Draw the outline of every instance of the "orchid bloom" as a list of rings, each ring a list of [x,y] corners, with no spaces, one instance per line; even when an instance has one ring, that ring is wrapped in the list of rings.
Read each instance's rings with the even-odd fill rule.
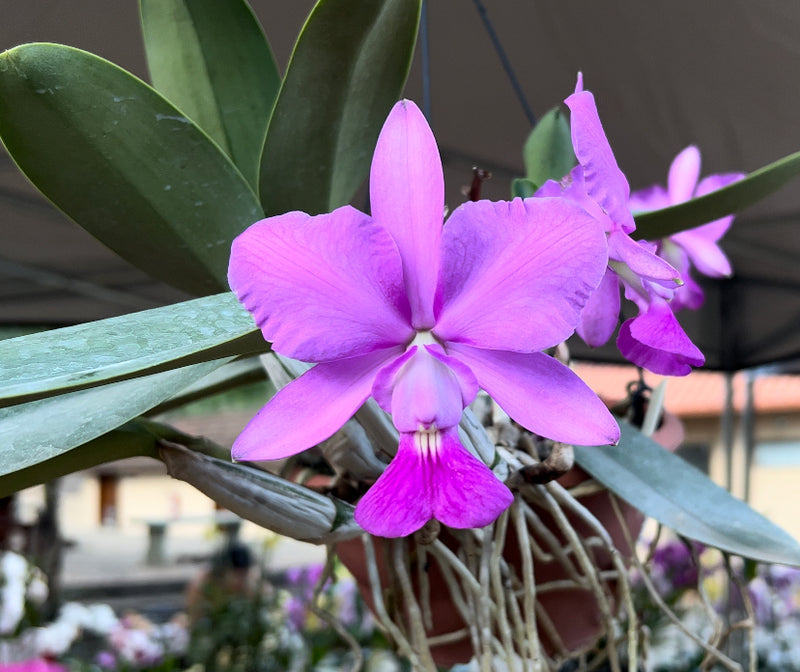
[[[697,309],[703,304],[704,296],[701,288],[689,273],[693,264],[701,274],[713,277],[726,277],[731,275],[731,266],[723,251],[719,248],[718,242],[731,226],[734,216],[730,215],[698,227],[677,233],[658,242],[658,254],[680,271],[684,285],[676,289],[670,305],[674,312],[682,308]],[[667,188],[656,185],[632,194],[630,200],[631,211],[642,212],[672,206],[706,194],[728,185],[744,177],[743,173],[732,173],[708,176],[699,181],[701,158],[699,150],[694,146],[689,146],[679,153],[673,161],[669,170]]]
[[[571,131],[573,148],[579,164],[561,183],[547,182],[535,196],[552,196],[560,189],[564,196],[581,204],[602,226],[608,237],[609,265],[602,282],[585,306],[576,332],[589,346],[598,347],[608,341],[617,326],[620,312],[620,283],[624,288],[626,297],[637,305],[639,314],[621,324],[617,340],[619,351],[629,360],[656,373],[668,375],[687,375],[692,367],[703,365],[704,357],[681,328],[669,305],[675,289],[681,283],[680,272],[657,254],[656,246],[643,241],[634,241],[629,235],[636,229],[629,202],[630,192],[629,183],[617,163],[600,121],[593,95],[584,89],[580,73],[575,92],[564,101],[571,110]]]
[[[298,453],[330,437],[371,395],[391,417],[401,436],[396,457],[356,507],[355,517],[363,529],[380,536],[406,536],[433,518],[456,529],[486,526],[511,504],[512,494],[497,477],[459,443],[458,426],[463,410],[483,387],[508,414],[533,432],[567,443],[600,444],[618,441],[619,428],[602,403],[575,374],[542,351],[561,342],[573,332],[584,303],[600,282],[607,260],[605,237],[585,211],[563,199],[467,202],[455,210],[443,228],[444,188],[441,162],[434,137],[419,109],[408,100],[394,106],[378,139],[370,174],[371,217],[349,206],[315,216],[295,211],[256,222],[233,242],[228,282],[278,354],[317,364],[278,392],[246,427],[231,449],[235,460],[277,459]]]

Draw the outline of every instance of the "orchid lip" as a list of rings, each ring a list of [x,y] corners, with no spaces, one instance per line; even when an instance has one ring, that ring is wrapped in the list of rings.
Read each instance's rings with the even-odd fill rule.
[[[414,444],[419,454],[425,458],[428,458],[438,453],[441,447],[441,433],[434,425],[429,428],[421,428],[414,433]]]

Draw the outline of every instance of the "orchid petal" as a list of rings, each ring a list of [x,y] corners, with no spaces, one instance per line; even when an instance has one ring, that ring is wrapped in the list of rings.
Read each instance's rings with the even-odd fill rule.
[[[704,304],[705,298],[703,290],[691,276],[688,275],[684,277],[684,284],[675,290],[674,296],[669,305],[674,313],[684,308],[692,310],[697,310]]]
[[[695,146],[688,146],[677,155],[671,164],[668,175],[668,192],[671,203],[675,204],[690,200],[693,196],[699,179],[701,159],[699,149]]]
[[[557,197],[561,196],[563,189],[561,182],[552,179],[548,179],[536,191],[533,196],[534,198],[551,197]]]
[[[725,254],[717,243],[719,229],[728,229],[734,217],[728,217],[700,227],[673,235],[672,240],[684,250],[699,272],[705,275],[713,277],[726,277],[731,275],[732,271],[730,263]]]
[[[733,214],[695,228],[672,235],[672,240],[684,249],[700,273],[713,277],[726,277],[731,275],[732,271],[730,263],[724,253],[716,243],[723,237],[733,222]],[[699,197],[726,186],[744,177],[743,173],[731,173],[709,176],[703,179],[697,187],[695,196]]]
[[[647,309],[638,316],[624,322],[620,329],[617,340],[617,345],[621,353],[630,361],[657,374],[664,375],[682,376],[690,373],[693,366],[702,366],[705,360],[701,352],[691,341],[683,330],[668,304],[662,301],[653,301]]]
[[[667,261],[680,271],[683,285],[673,290],[673,294],[668,303],[674,314],[685,307],[696,311],[704,302],[704,294],[702,290],[692,277],[690,273],[690,263],[686,251],[671,238],[667,238],[660,241],[659,246],[659,254]],[[641,305],[640,310],[648,310],[649,302]]]
[[[608,267],[603,279],[584,307],[581,316],[581,320],[576,331],[582,340],[591,347],[598,347],[606,343],[611,337],[618,324],[620,308],[620,293],[619,276]]]
[[[429,469],[424,457],[420,455],[415,445],[413,433],[402,433],[400,439],[398,450],[392,461],[374,484],[361,499],[357,505],[354,514],[356,522],[365,530],[373,535],[387,537],[401,537],[409,535],[419,529],[433,517],[432,499],[434,494],[430,487]]]
[[[630,190],[629,184],[625,176],[619,168],[599,118],[593,95],[587,91],[580,91],[569,96],[565,101],[571,112],[571,132],[574,151],[579,163],[583,166],[587,191],[590,197],[627,233],[636,229],[628,205]]]
[[[306,361],[319,362],[359,355],[410,341],[414,334],[409,323],[409,309],[404,295],[400,256],[389,233],[353,208],[346,206],[328,214],[315,216],[294,212],[259,221],[234,240],[229,271],[229,282],[236,296],[254,316],[265,337],[280,354]]]
[[[563,199],[530,198],[508,202],[472,202],[461,205],[448,220],[442,241],[442,268],[437,303],[437,323],[432,333],[442,342],[460,342],[478,347],[530,352],[552,346],[566,339],[577,325],[582,307],[601,280],[607,263],[605,235],[594,219],[573,203]]]
[[[629,200],[629,208],[632,213],[643,212],[665,208],[672,205],[669,195],[662,185],[653,185],[644,189],[631,193]]]
[[[423,526],[428,520],[435,518],[449,527],[462,528],[482,527],[494,521],[513,501],[513,495],[488,468],[467,452],[460,443],[455,429],[443,432],[402,433],[397,454],[386,470],[359,502],[355,511],[355,519],[365,530],[377,536],[398,537],[409,535]]]
[[[694,196],[699,197],[720,189],[744,178],[746,173],[730,173],[710,175],[702,179],[697,186]]]
[[[673,286],[680,282],[680,273],[668,263],[649,249],[649,245],[643,241],[638,242],[633,240],[630,236],[622,231],[615,231],[608,235],[609,256],[612,260],[625,263],[635,275],[658,282],[667,286]]]
[[[601,225],[604,232],[609,233],[620,230],[619,226],[608,214],[588,193],[584,168],[580,165],[576,165],[562,181],[564,189],[561,196],[579,205]]]
[[[431,471],[431,482],[434,517],[446,526],[459,529],[483,527],[493,522],[513,501],[513,496],[509,489],[498,479],[488,467],[473,456],[463,447],[458,438],[457,429],[441,433],[441,447],[436,456],[438,464]]]
[[[562,197],[580,206],[601,225],[604,231],[608,233],[619,228],[603,209],[590,197],[586,190],[583,167],[577,164],[571,171],[558,182],[551,180],[546,181],[543,186],[534,193],[533,198],[554,197]]]
[[[400,432],[412,432],[422,429],[436,428],[440,429],[452,427],[459,423],[464,407],[462,389],[456,374],[425,347],[421,348],[414,346],[411,358],[402,357],[403,365],[399,369],[392,363],[382,371],[376,379],[375,388],[391,386],[391,412],[394,425]],[[376,399],[380,396],[385,404],[385,392],[379,393],[373,392]]]
[[[425,346],[430,355],[448,367],[456,378],[460,389],[462,400],[462,405],[464,409],[473,402],[479,390],[479,385],[474,373],[466,365],[456,358],[446,355],[442,347],[438,345],[426,346]]]
[[[379,137],[373,159],[370,176],[370,203],[373,218],[387,229],[396,242],[402,261],[406,292],[410,302],[413,326],[418,329],[430,328],[434,325],[433,310],[434,295],[439,269],[439,248],[444,210],[444,186],[442,165],[435,139],[422,113],[412,101],[404,100],[397,103],[390,113]]]
[[[377,374],[374,381],[372,391],[372,396],[378,405],[387,413],[391,413],[393,388],[398,374],[409,360],[413,357],[417,350],[417,346],[412,346],[401,355],[383,367]]]
[[[466,364],[475,374],[481,387],[499,404],[508,415],[532,432],[561,442],[582,445],[614,444],[619,440],[619,427],[605,406],[586,384],[568,368],[551,357],[542,353],[519,353],[479,349],[460,344],[447,344],[446,351]]]
[[[279,391],[248,424],[233,444],[232,455],[235,460],[273,460],[293,455],[317,444],[333,435],[369,397],[375,376],[382,367],[402,353],[402,348],[392,348],[357,357],[319,364]]]

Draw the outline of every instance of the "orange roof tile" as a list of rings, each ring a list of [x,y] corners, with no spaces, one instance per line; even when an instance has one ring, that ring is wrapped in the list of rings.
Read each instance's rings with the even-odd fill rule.
[[[684,377],[667,377],[665,406],[675,414],[683,416],[718,416],[724,408],[726,391],[725,374],[697,370]],[[800,410],[800,376],[757,374],[754,380],[754,405],[757,412],[774,413]],[[622,400],[625,396],[627,383],[638,378],[637,370],[634,366],[612,365],[578,362],[573,367],[579,375],[599,396],[612,403]],[[734,409],[740,413],[745,408],[747,373],[737,373],[733,377]],[[665,378],[645,371],[645,381],[653,388]]]

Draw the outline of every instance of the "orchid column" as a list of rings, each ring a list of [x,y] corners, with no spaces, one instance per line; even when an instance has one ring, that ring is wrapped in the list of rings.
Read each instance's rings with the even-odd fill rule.
[[[608,259],[606,235],[580,206],[562,198],[466,203],[455,210],[443,228],[444,192],[441,161],[431,130],[418,108],[408,100],[394,106],[378,139],[370,177],[372,217],[347,206],[317,217],[295,211],[255,223],[234,241],[229,271],[230,284],[277,353],[317,365],[278,393],[246,427],[232,449],[236,460],[276,459],[298,453],[331,436],[371,395],[391,417],[401,436],[397,456],[358,505],[355,519],[371,534],[405,537],[433,518],[458,529],[490,524],[513,501],[510,490],[458,440],[457,427],[464,409],[482,387],[515,420],[533,432],[561,442],[592,445],[617,442],[619,427],[599,399],[567,368],[543,352],[573,334],[585,304],[603,277]]]

